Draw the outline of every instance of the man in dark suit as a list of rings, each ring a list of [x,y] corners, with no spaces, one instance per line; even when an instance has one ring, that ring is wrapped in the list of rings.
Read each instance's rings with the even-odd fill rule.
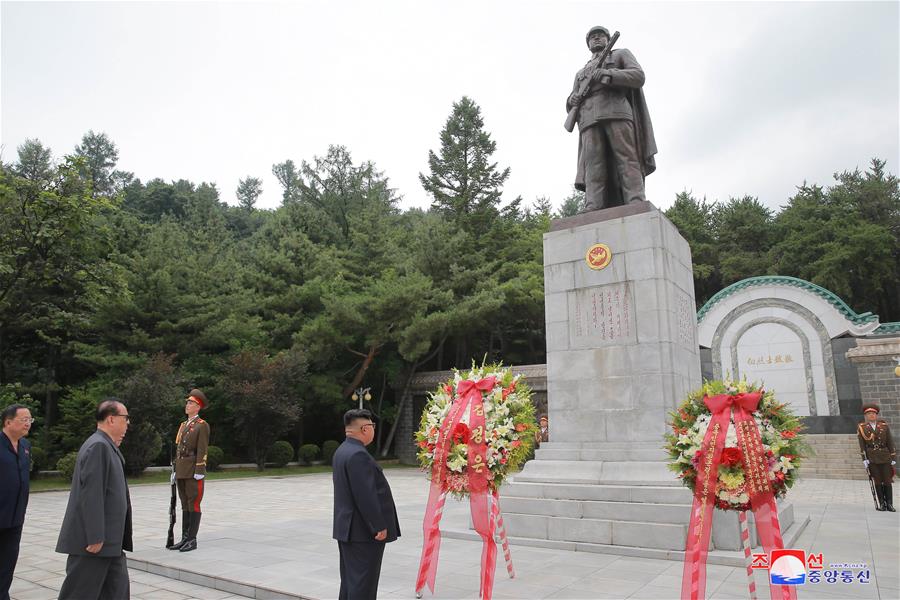
[[[338,541],[340,557],[340,600],[368,600],[376,598],[385,543],[392,542],[400,536],[399,523],[390,487],[380,467],[365,448],[374,440],[375,428],[370,410],[354,409],[345,413],[344,420],[346,438],[333,457],[334,514],[333,521],[333,538]]]
[[[30,444],[25,438],[29,431],[33,422],[29,409],[23,405],[13,404],[4,409],[2,413],[2,433],[0,433],[0,600],[9,600],[9,593],[18,557],[24,518],[29,496]]]
[[[59,600],[120,600],[130,598],[130,587],[124,550],[133,551],[130,495],[124,473],[124,459],[118,448],[127,431],[129,420],[127,408],[117,399],[112,398],[102,401],[96,411],[97,430],[84,443],[79,450],[67,507],[56,548],[56,552],[69,554],[66,566],[66,576],[60,591]]]

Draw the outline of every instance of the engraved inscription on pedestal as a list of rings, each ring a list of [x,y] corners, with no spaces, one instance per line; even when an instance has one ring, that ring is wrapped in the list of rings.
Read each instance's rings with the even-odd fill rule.
[[[694,303],[688,294],[679,291],[677,294],[677,315],[678,341],[687,348],[694,350],[696,347],[695,336],[696,326],[695,322]]]
[[[635,314],[632,291],[630,282],[624,282],[580,289],[569,292],[568,298],[569,308],[569,334],[571,348],[591,348],[615,345],[634,344],[636,340]]]

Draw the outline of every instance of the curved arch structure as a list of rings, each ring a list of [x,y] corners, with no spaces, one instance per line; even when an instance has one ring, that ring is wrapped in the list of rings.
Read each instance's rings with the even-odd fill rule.
[[[824,288],[798,278],[779,276],[765,276],[746,279],[726,287],[709,300],[698,313],[698,340],[700,347],[710,348],[714,378],[730,375],[763,382],[766,386],[777,390],[781,400],[789,403],[799,416],[834,416],[840,414],[831,340],[845,335],[862,336],[874,333],[880,326],[877,315],[870,313],[857,314],[837,296]]]

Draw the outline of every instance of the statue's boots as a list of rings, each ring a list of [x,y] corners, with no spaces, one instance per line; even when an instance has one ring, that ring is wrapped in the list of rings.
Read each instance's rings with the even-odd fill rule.
[[[199,529],[202,513],[198,512],[192,512],[191,514],[190,528],[188,535],[188,539],[185,543],[179,550],[181,552],[188,552],[197,549],[197,541],[196,537]]]
[[[190,521],[190,515],[192,514],[186,511],[182,511],[182,539],[177,543],[168,548],[171,550],[180,550],[189,539]]]
[[[885,510],[892,512],[896,512],[896,510],[893,506],[892,501],[892,484],[888,483],[889,484],[882,484],[884,500],[885,500],[884,505]]]

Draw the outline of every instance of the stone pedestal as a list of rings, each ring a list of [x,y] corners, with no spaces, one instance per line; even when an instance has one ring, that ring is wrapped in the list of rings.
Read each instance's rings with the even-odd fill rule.
[[[666,467],[666,456],[662,448],[668,415],[701,381],[690,248],[675,226],[648,201],[555,221],[544,238],[545,298],[547,338],[547,380],[550,439],[502,491],[502,508],[510,536],[531,544],[664,558],[681,558],[690,512],[691,495]],[[740,550],[736,514],[718,515],[713,547]],[[595,244],[605,244],[611,252],[611,261],[602,269],[591,268],[585,256]],[[784,504],[779,510],[785,532],[793,525],[793,511]]]
[[[548,404],[552,441],[564,444],[568,452],[554,454],[558,459],[610,461],[603,449],[614,450],[620,460],[660,462],[663,458],[660,448],[668,414],[701,381],[690,248],[675,226],[649,202],[641,202],[555,221],[551,231],[544,236],[545,295],[547,346]],[[604,269],[592,269],[585,258],[588,249],[599,243],[607,245],[613,257]],[[652,479],[671,479],[665,470],[644,474]],[[607,478],[629,479],[628,474],[607,472]],[[527,472],[539,467],[540,459]]]

